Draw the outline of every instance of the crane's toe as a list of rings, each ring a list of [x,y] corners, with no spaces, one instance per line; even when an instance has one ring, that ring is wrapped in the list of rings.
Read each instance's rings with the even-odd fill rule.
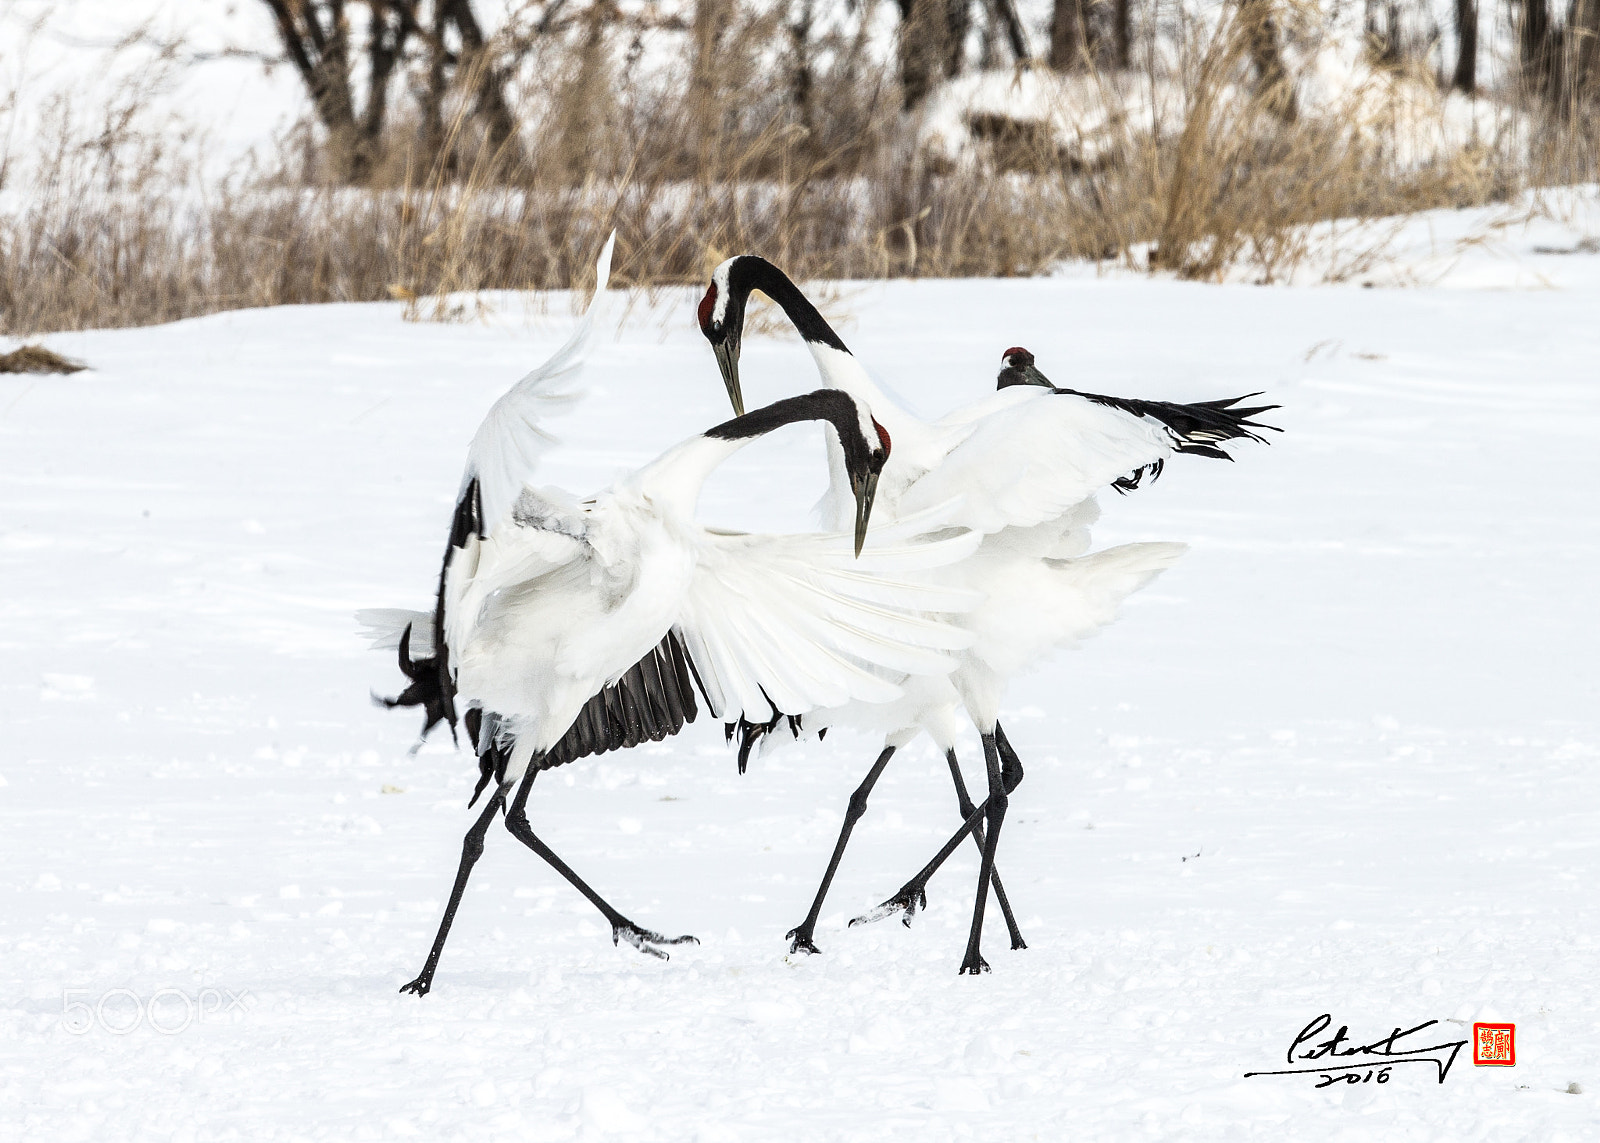
[[[668,937],[662,934],[640,928],[629,921],[613,926],[613,939],[615,944],[625,941],[642,953],[664,960],[670,959],[668,953],[658,946],[664,945],[699,944],[698,939],[690,935]]]
[[[400,993],[409,993],[419,996],[426,996],[431,989],[431,981],[424,977],[420,977],[402,986],[399,990]]]
[[[853,927],[859,924],[875,923],[899,913],[903,914],[902,921],[909,928],[912,919],[919,910],[925,910],[927,902],[925,886],[908,886],[875,908],[851,920],[848,926]]]
[[[786,938],[791,940],[790,954],[803,953],[810,955],[818,955],[822,952],[814,943],[812,931],[801,926],[786,933]]]
[[[964,959],[958,974],[970,974],[975,976],[991,971],[989,964],[981,955],[970,954]]]

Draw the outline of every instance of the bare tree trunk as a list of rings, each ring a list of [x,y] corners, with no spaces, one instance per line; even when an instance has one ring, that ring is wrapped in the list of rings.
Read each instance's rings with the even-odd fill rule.
[[[1366,0],[1365,19],[1366,51],[1372,62],[1379,65],[1392,66],[1400,61],[1402,54],[1399,9],[1395,0]]]
[[[1059,72],[1069,73],[1082,69],[1094,46],[1088,15],[1087,0],[1055,0],[1052,19],[1049,58],[1050,67]]]
[[[1127,70],[1131,65],[1131,0],[1114,0],[1113,9],[1113,34],[1114,66],[1119,70]]]
[[[1240,16],[1247,49],[1256,77],[1258,91],[1274,113],[1287,121],[1296,117],[1296,100],[1283,61],[1278,27],[1273,8],[1273,0],[1240,0]]]
[[[1520,0],[1520,17],[1517,29],[1521,83],[1528,93],[1559,101],[1559,54],[1557,38],[1551,26],[1547,0]]]
[[[721,104],[719,74],[722,35],[731,14],[730,0],[696,0],[692,21],[693,52],[690,81],[690,113],[695,117],[694,136],[697,170],[708,178],[711,174],[715,148],[721,125]]]
[[[594,3],[582,17],[584,36],[579,52],[577,71],[557,94],[555,132],[560,160],[571,175],[579,176],[596,171],[595,156],[601,134],[606,128],[612,87],[605,44],[606,25],[613,12],[605,5]]]
[[[902,14],[899,48],[903,106],[908,110],[918,106],[929,93],[943,71],[948,50],[946,33],[945,0],[897,0]]]
[[[946,77],[953,78],[959,75],[963,70],[966,42],[971,29],[971,0],[945,0],[945,50],[943,71]]]
[[[1470,94],[1476,90],[1476,66],[1478,35],[1478,9],[1476,0],[1455,0],[1455,17],[1457,36],[1457,58],[1452,80],[1452,88]]]
[[[358,115],[352,76],[350,26],[346,0],[263,0],[273,15],[285,53],[307,87],[316,117],[328,136],[324,151],[335,178],[352,183],[370,180],[381,148],[389,103],[389,90],[411,37],[426,41],[429,47],[427,82],[421,101],[424,148],[430,162],[440,158],[446,144],[442,110],[445,93],[452,78],[465,84],[473,96],[474,112],[486,125],[489,141],[503,158],[520,158],[516,121],[505,95],[506,77],[493,66],[482,29],[468,0],[433,0],[431,28],[422,27],[417,16],[423,0],[362,0],[369,13],[365,101]],[[462,43],[459,55],[451,53],[445,39],[452,26]]]
[[[797,120],[807,132],[808,147],[815,128],[813,100],[814,78],[811,54],[811,41],[814,12],[814,0],[799,0],[793,21],[788,27],[793,55],[791,96]]]
[[[390,78],[403,52],[406,41],[415,26],[415,0],[370,0],[370,16],[368,54],[368,92],[360,129],[361,146],[370,160],[376,161],[381,147]]]
[[[344,0],[329,0],[322,6],[290,0],[265,0],[275,19],[284,50],[307,86],[316,116],[328,134],[328,148],[336,176],[342,181],[362,181],[371,167],[361,151],[350,79],[350,67]]]
[[[436,0],[436,4],[445,9],[462,40],[462,52],[456,75],[466,78],[474,93],[476,108],[487,126],[489,141],[498,156],[514,164],[521,156],[517,135],[517,123],[504,94],[506,77],[498,72],[486,50],[486,40],[468,0]]]
[[[422,143],[425,160],[430,166],[442,164],[439,174],[448,175],[455,173],[452,157],[445,154],[446,140],[443,119],[443,106],[447,85],[447,55],[445,37],[448,21],[447,10],[436,4],[427,38],[429,53],[426,85],[421,99]]]
[[[989,10],[991,24],[1003,31],[1015,61],[1022,62],[1029,58],[1029,49],[1023,25],[1013,0],[985,0],[985,6]]]
[[[1575,100],[1586,101],[1600,100],[1600,0],[1572,0],[1568,23],[1568,34],[1572,43],[1572,57],[1568,83]]]

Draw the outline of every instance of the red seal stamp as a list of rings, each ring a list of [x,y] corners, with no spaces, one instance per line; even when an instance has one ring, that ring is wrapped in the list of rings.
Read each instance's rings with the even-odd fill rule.
[[[1473,1063],[1477,1066],[1515,1066],[1515,1024],[1474,1023],[1472,1039],[1473,1047]]]

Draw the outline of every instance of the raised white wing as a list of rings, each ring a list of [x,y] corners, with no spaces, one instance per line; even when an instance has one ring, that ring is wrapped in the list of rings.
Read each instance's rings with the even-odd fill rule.
[[[537,467],[539,460],[556,439],[541,427],[541,419],[569,410],[583,395],[576,386],[584,366],[593,328],[605,309],[606,290],[615,238],[614,231],[603,247],[596,264],[597,282],[593,299],[568,340],[555,354],[520,380],[492,406],[472,440],[458,501],[475,478],[480,488],[484,526],[491,530],[498,526]]]
[[[971,554],[980,539],[975,533],[957,529],[938,539],[916,538],[930,524],[927,514],[894,527],[877,529],[858,560],[853,555],[853,537],[841,533],[774,536],[704,532],[698,568],[676,627],[715,716],[727,722],[742,717],[755,722],[853,701],[884,702],[900,697],[899,683],[909,674],[946,674],[956,664],[948,652],[967,646],[971,636],[946,622],[945,614],[969,611],[982,600],[977,593],[939,584],[932,570]]]
[[[1029,527],[1054,518],[1118,480],[1173,455],[1172,440],[1159,424],[1074,394],[1059,394],[1041,388],[1013,397],[1020,386],[997,395],[998,410],[976,420],[973,430],[949,452],[945,461],[911,485],[898,504],[902,515],[960,496],[963,503],[950,522],[988,534],[1009,526]]]

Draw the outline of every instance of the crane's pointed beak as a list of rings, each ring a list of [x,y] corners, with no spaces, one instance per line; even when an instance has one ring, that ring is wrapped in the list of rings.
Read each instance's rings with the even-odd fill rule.
[[[1038,369],[1031,364],[1024,367],[1021,371],[1026,379],[1027,384],[1054,389],[1053,383]]]
[[[743,416],[745,412],[738,368],[740,347],[738,335],[731,333],[724,340],[713,347],[735,416]]]
[[[863,479],[852,481],[857,503],[855,531],[855,555],[858,559],[863,548],[879,478],[879,473],[870,473]]]

